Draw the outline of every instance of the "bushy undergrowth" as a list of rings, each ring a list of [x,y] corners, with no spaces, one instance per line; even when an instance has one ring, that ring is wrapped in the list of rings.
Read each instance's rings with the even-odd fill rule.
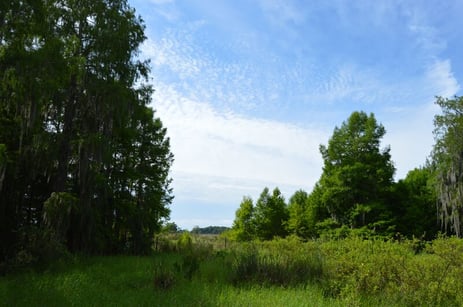
[[[365,296],[382,296],[401,304],[416,306],[451,306],[462,305],[463,301],[460,293],[463,289],[462,274],[463,241],[455,238],[445,239],[438,239],[430,244],[419,254],[415,253],[415,242],[409,241],[400,243],[396,242],[371,239],[365,240],[358,238],[350,238],[343,240],[325,242],[321,244],[326,262],[325,267],[325,275],[323,281],[325,294],[350,300],[355,300]]]
[[[458,306],[463,304],[463,240],[455,238],[440,238],[428,243],[417,240],[397,241],[354,236],[337,240],[325,240],[302,242],[294,237],[262,242],[251,242],[234,245],[224,250],[217,251],[210,242],[198,240],[188,234],[184,234],[176,240],[176,251],[182,256],[168,269],[158,270],[156,279],[161,288],[182,280],[187,281],[194,279],[217,283],[228,283],[233,285],[294,287],[310,285],[320,288],[325,297],[335,299],[349,305],[359,305],[373,297],[379,302],[410,306]]]
[[[281,239],[265,242],[253,242],[234,245],[230,248],[217,250],[207,241],[200,241],[186,234],[171,243],[176,246],[174,251],[158,253],[154,256],[143,258],[146,263],[135,262],[138,267],[132,273],[130,266],[135,264],[131,257],[111,264],[111,270],[105,273],[103,265],[90,269],[69,270],[68,275],[55,275],[91,293],[95,292],[87,283],[96,283],[96,287],[106,287],[99,291],[110,298],[112,286],[119,291],[134,289],[143,289],[145,297],[143,302],[166,304],[207,305],[217,305],[233,306],[233,300],[240,295],[255,296],[256,300],[247,305],[258,305],[263,296],[273,292],[263,289],[284,289],[302,298],[304,291],[317,294],[317,303],[321,300],[345,306],[463,306],[463,240],[455,238],[440,238],[428,243],[415,241],[390,241],[352,237],[336,240],[302,242],[294,238]],[[303,300],[289,302],[287,306],[310,305],[310,299]],[[54,284],[59,290],[63,287],[59,282],[52,281],[54,275],[49,275],[46,284]],[[26,293],[11,296],[25,302],[29,300]],[[5,280],[0,280],[0,285],[9,283]],[[35,276],[26,280],[40,280]],[[77,302],[68,301],[77,304],[81,298],[75,298]],[[78,276],[79,280],[73,280],[73,276]],[[48,287],[41,284],[40,289]],[[152,298],[149,293],[155,293]]]

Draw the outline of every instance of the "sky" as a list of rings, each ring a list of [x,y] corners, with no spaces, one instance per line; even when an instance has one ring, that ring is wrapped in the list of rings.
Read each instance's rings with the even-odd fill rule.
[[[387,131],[381,146],[390,146],[392,158],[396,168],[395,181],[404,178],[409,171],[424,164],[433,147],[433,118],[440,110],[434,103],[436,96],[450,97],[462,95],[463,71],[463,1],[441,0],[392,1],[348,0],[297,1],[289,0],[128,0],[145,22],[147,39],[141,47],[140,57],[151,60],[151,83],[155,89],[152,105],[167,129],[175,159],[171,171],[174,199],[171,205],[171,220],[183,229],[211,226],[231,226],[244,195],[257,200],[264,187],[280,189],[287,200],[300,188],[310,193],[321,175],[323,162],[318,145],[327,143],[335,127],[342,125],[354,111],[372,112]]]

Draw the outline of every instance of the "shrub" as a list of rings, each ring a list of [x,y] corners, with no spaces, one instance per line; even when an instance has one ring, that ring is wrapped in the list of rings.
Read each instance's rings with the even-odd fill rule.
[[[416,241],[409,241],[399,242],[376,239],[365,240],[357,237],[350,237],[344,240],[323,242],[322,247],[326,260],[325,277],[322,283],[325,295],[332,296],[349,301],[366,297],[385,297],[390,301],[401,305],[420,306],[457,306],[463,303],[461,292],[463,288],[463,282],[461,278],[463,274],[463,241],[459,239],[438,239],[427,246],[422,253],[416,254]]]
[[[183,232],[178,240],[177,245],[179,250],[183,251],[186,250],[191,250],[191,249],[193,245],[193,241],[192,237],[189,232]]]

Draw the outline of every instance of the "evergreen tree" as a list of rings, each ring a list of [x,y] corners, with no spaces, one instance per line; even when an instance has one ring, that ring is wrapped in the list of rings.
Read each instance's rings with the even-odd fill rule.
[[[251,240],[255,238],[254,212],[254,207],[252,199],[249,197],[244,197],[242,201],[238,210],[236,211],[235,218],[232,228],[235,238],[239,241],[246,241]]]
[[[143,22],[125,0],[82,0],[46,1],[26,0],[2,2],[0,13],[0,246],[1,258],[11,257],[31,228],[44,233],[57,232],[67,246],[73,251],[100,252],[128,251],[140,253],[149,249],[153,232],[158,230],[162,220],[169,216],[168,206],[172,199],[168,172],[173,159],[165,129],[149,107],[152,87],[146,84],[149,70],[148,63],[137,60],[138,48],[145,39]]]
[[[453,99],[445,99],[439,96],[435,103],[441,107],[442,111],[442,115],[436,115],[434,121],[435,129],[434,133],[436,141],[432,154],[432,161],[435,172],[435,184],[439,201],[439,216],[443,230],[461,237],[463,234],[462,222],[463,218],[463,118],[463,97],[456,97]]]
[[[423,237],[429,240],[434,238],[439,230],[436,208],[437,197],[432,183],[432,173],[429,166],[409,171],[405,179],[399,181],[393,185],[390,202],[393,213],[395,219],[396,231],[401,234],[408,237]]]
[[[329,141],[328,146],[320,145],[320,151],[324,160],[323,172],[318,185],[320,193],[315,207],[324,207],[335,223],[352,227],[359,227],[368,226],[373,229],[380,230],[385,230],[390,222],[390,213],[386,205],[386,197],[393,181],[394,167],[390,159],[390,151],[388,147],[381,149],[380,142],[385,133],[384,127],[377,122],[373,114],[368,115],[363,112],[353,112],[347,121],[342,124],[340,128],[336,127]]]
[[[288,233],[296,235],[302,238],[307,238],[309,235],[311,227],[309,217],[310,219],[308,196],[307,192],[301,190],[297,190],[289,200],[288,209],[289,217],[287,225]]]
[[[271,195],[268,188],[264,188],[258,200],[257,200],[254,212],[255,229],[257,238],[264,240],[269,240],[277,236],[282,237],[286,236],[286,225],[288,218],[288,213],[285,201],[279,189],[275,188]]]

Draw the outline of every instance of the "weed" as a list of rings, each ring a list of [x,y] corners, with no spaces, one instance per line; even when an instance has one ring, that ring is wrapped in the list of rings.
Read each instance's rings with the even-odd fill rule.
[[[154,271],[154,286],[159,289],[169,289],[174,285],[175,281],[175,275],[172,271],[165,267],[166,266],[161,263],[159,263],[155,266]]]

